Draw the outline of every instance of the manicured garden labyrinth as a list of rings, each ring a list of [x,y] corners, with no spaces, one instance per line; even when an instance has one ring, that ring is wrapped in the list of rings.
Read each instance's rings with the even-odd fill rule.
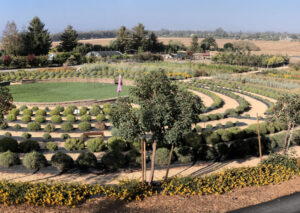
[[[117,89],[117,85],[112,84],[79,82],[57,82],[55,83],[38,83],[28,84],[12,85],[9,87],[12,94],[15,102],[54,102],[71,101],[78,100],[95,99],[97,100],[109,98],[116,97],[118,96]],[[129,90],[130,86],[122,86],[122,92],[118,95],[123,96],[128,95]]]

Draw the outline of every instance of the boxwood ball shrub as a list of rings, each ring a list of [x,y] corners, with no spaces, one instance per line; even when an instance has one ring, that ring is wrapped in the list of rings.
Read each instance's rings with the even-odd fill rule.
[[[37,115],[35,118],[35,121],[39,123],[43,123],[47,120],[46,119],[45,117],[41,115]]]
[[[36,106],[34,106],[33,108],[32,106],[32,111],[34,111],[34,112],[40,109]]]
[[[109,138],[107,142],[107,145],[109,149],[114,151],[118,151],[120,152],[125,150],[126,148],[126,144],[125,140],[124,140],[120,137],[116,136],[112,136],[114,137]]]
[[[62,106],[58,106],[54,108],[56,109],[54,110],[60,111],[58,112],[63,112],[64,111],[64,107]]]
[[[85,146],[83,141],[81,139],[77,138],[70,138],[66,140],[64,146],[66,149],[67,150],[69,151],[80,150],[84,149]]]
[[[37,110],[35,114],[37,115],[46,116],[46,114],[47,114],[45,110],[41,109],[40,109],[38,110]]]
[[[44,131],[49,132],[54,132],[56,129],[55,125],[50,123],[49,123],[44,127]]]
[[[56,115],[60,115],[60,111],[58,109],[54,109],[50,111],[50,115],[52,116]]]
[[[19,109],[21,111],[23,111],[28,108],[27,107],[26,105],[22,105]]]
[[[72,123],[69,122],[65,122],[61,124],[61,128],[63,131],[70,132],[73,130],[73,126]]]
[[[63,140],[65,140],[71,137],[69,136],[71,135],[64,133],[62,134],[61,134],[60,138]]]
[[[61,123],[62,121],[62,119],[60,115],[52,115],[51,118],[51,122],[54,123]]]
[[[48,142],[47,144],[46,142],[46,147],[49,151],[53,151],[58,150],[58,145],[54,142]]]
[[[75,109],[77,109],[77,107],[73,105],[70,106],[69,106],[63,111],[63,115],[66,116],[71,114],[72,116],[73,114]]]
[[[20,160],[18,154],[16,153],[14,153],[10,151],[5,151],[7,152],[0,153],[0,167],[8,168],[12,166],[20,164]]]
[[[9,132],[5,132],[4,135],[6,137],[11,137],[13,135]]]
[[[27,153],[24,157],[22,163],[28,170],[39,169],[43,168],[47,166],[47,161],[44,155],[41,153],[34,151],[33,152]]]
[[[66,121],[72,123],[74,123],[76,121],[76,117],[74,115],[68,114],[66,117]]]
[[[40,150],[40,146],[38,142],[36,141],[30,140],[26,140],[20,143],[19,144],[19,148],[20,152],[25,153],[27,153],[33,151],[38,151]]]
[[[27,115],[32,116],[33,114],[32,110],[30,109],[26,109],[23,111],[23,115]]]
[[[7,121],[11,122],[16,120],[17,119],[16,115],[12,114],[8,114],[6,117]]]
[[[30,131],[37,131],[41,129],[41,125],[37,122],[32,122],[27,125],[27,129]]]
[[[17,124],[13,126],[13,129],[16,130],[20,130],[21,128],[22,127],[18,124]]]
[[[193,158],[194,158],[191,148],[187,146],[184,146],[180,147],[175,147],[174,150],[176,156],[178,161],[181,163],[189,163],[193,162]]]
[[[93,138],[86,141],[87,148],[92,152],[99,152],[105,150],[106,146],[106,145],[103,138],[101,137],[96,137],[98,138]]]
[[[162,166],[167,165],[168,163],[169,156],[170,152],[170,150],[166,148],[159,148],[156,150],[155,163],[156,164]],[[172,160],[174,160],[173,158]],[[173,156],[174,158],[174,155]]]
[[[96,120],[99,122],[105,121],[106,119],[105,115],[101,113],[96,116]]]
[[[89,115],[82,115],[80,118],[81,121],[85,121],[90,122],[91,120],[91,116]]]
[[[88,122],[85,121],[78,124],[78,129],[82,131],[86,131],[91,129],[91,124]]]
[[[70,156],[65,153],[61,152],[56,152],[51,158],[51,164],[55,167],[61,172],[63,172],[71,169],[74,168],[74,161]]]
[[[97,167],[97,159],[95,155],[93,153],[89,152],[81,152],[77,159],[76,158],[76,162],[80,169],[84,169],[95,168]]]
[[[7,152],[5,151],[17,152],[18,150],[18,143],[15,139],[8,137],[4,137],[0,139],[0,152]]]
[[[88,108],[86,107],[82,107],[79,112],[80,117],[81,116],[86,114],[88,110]]]
[[[128,153],[127,152],[125,156],[126,160],[129,164],[129,165],[136,166],[141,164],[141,160],[140,156],[141,154],[137,151],[133,149],[134,150],[130,150]]]
[[[31,120],[31,116],[29,115],[23,115],[22,117],[22,121],[26,123],[30,122]]]
[[[22,135],[22,136],[26,141],[26,139],[30,139],[32,135],[30,133],[24,132]]]
[[[208,134],[206,135],[205,138],[206,143],[211,144],[215,144],[221,142],[221,140],[220,135],[216,132],[212,132],[214,133]]]
[[[51,139],[52,138],[50,134],[48,133],[44,133],[46,134],[42,134],[44,135],[42,136],[44,141],[47,141]]]
[[[110,151],[106,153],[102,156],[101,162],[106,169],[113,170],[119,169],[124,167],[126,163],[126,159],[124,155],[121,152],[117,151]]]
[[[233,122],[229,121],[227,123],[226,121],[226,126],[229,127],[233,127],[234,126]]]
[[[10,110],[9,113],[10,114],[15,115],[16,116],[20,114],[20,110],[16,108],[14,108]]]
[[[90,115],[95,116],[97,116],[101,111],[100,106],[98,105],[93,105],[93,106],[90,110]]]

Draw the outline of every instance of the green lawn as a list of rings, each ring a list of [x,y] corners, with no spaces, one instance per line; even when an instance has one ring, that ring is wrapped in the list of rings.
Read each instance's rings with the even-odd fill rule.
[[[52,102],[71,101],[75,100],[96,99],[103,99],[115,97],[118,97],[117,89],[117,85],[100,83],[83,83],[81,82],[77,83],[61,82],[56,83],[37,83],[29,84],[13,85],[9,86],[10,91],[13,96],[15,102]],[[122,86],[122,91],[120,94],[120,96],[128,95],[130,86]]]

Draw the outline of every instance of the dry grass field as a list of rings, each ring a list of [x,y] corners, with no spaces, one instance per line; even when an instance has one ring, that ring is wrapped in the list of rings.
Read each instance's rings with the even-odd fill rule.
[[[260,51],[255,52],[255,53],[260,54],[279,54],[293,56],[300,56],[300,42],[286,41],[266,41],[257,40],[253,41],[250,42],[252,42],[262,50]],[[160,37],[159,40],[160,41],[166,44],[171,40],[176,41],[180,41],[186,45],[187,46],[189,46],[191,42],[191,38],[166,37]],[[80,40],[80,42],[85,43],[90,43],[94,44],[107,45],[113,40],[115,39],[111,38],[104,38],[102,39],[101,39]],[[218,46],[222,47],[225,43],[230,42],[234,42],[237,40],[229,39],[217,39]],[[58,42],[53,42],[53,46],[57,46]],[[202,38],[198,40],[201,42]]]

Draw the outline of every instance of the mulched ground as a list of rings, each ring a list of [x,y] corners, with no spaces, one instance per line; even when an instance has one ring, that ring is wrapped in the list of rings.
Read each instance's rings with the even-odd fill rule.
[[[145,199],[141,202],[127,202],[119,200],[115,201],[111,199],[103,198],[97,198],[76,208],[60,207],[49,207],[45,208],[41,207],[36,207],[28,205],[22,205],[6,207],[0,204],[0,212],[7,212],[12,213],[16,212],[20,213],[24,212],[28,213],[47,212],[63,212],[86,213],[107,212],[111,213],[116,212],[127,212],[146,213],[159,212],[163,213],[168,212],[187,212],[191,213],[198,212],[226,212],[248,206],[272,200],[276,198],[294,193],[300,191],[300,177],[295,177],[295,178],[277,185],[272,185],[260,187],[249,187],[237,190],[233,192],[220,195],[194,196],[189,197],[185,196],[155,196]]]

